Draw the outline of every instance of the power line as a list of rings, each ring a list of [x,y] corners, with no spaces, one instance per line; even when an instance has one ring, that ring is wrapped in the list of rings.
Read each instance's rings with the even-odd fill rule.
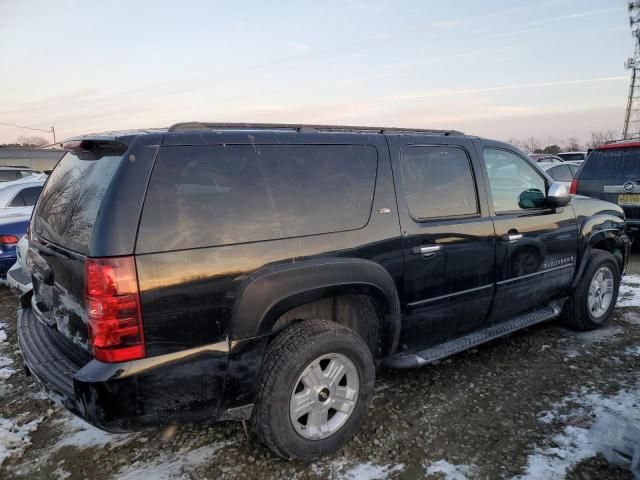
[[[47,130],[37,128],[22,126],[9,123],[0,122],[0,125],[10,126],[13,127],[43,132],[47,133],[51,133],[51,129]]]

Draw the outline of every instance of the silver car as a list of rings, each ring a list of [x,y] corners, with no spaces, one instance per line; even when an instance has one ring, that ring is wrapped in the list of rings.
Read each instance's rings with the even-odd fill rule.
[[[554,181],[564,184],[569,188],[580,166],[572,162],[555,163],[541,162],[536,165],[550,175]]]
[[[30,216],[36,202],[44,184],[46,179],[46,175],[42,174],[31,176],[23,179],[9,182],[0,183],[0,218],[4,218],[14,216]]]
[[[32,280],[26,264],[26,256],[28,249],[28,239],[26,235],[19,240],[16,250],[17,262],[7,271],[7,283],[13,293],[19,296],[26,293],[32,289]]]

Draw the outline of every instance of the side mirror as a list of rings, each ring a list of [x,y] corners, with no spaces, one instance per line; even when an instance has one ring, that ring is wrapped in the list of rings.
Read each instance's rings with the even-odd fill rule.
[[[544,193],[538,189],[534,188],[532,189],[528,189],[520,193],[518,200],[518,206],[522,209],[536,209],[545,207],[546,201]]]
[[[551,207],[563,207],[569,204],[571,200],[571,197],[567,188],[565,184],[558,182],[553,182],[549,187],[546,199],[547,205]]]

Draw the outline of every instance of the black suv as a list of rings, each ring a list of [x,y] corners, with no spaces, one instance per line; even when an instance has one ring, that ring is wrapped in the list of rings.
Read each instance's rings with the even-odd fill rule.
[[[608,201],[620,205],[625,213],[628,232],[636,237],[640,235],[640,141],[636,140],[629,141],[618,141],[602,145],[593,150],[576,176],[571,186],[571,193],[583,195]]]
[[[26,367],[56,401],[91,423],[111,432],[186,421],[249,419],[262,442],[285,458],[311,459],[333,451],[357,432],[372,397],[376,367],[415,368],[534,324],[560,317],[579,330],[602,326],[614,307],[629,251],[622,208],[606,202],[569,196],[565,186],[555,184],[523,153],[509,145],[456,132],[321,126],[216,124],[178,124],[166,130],[82,137],[64,144],[69,150],[47,181],[34,212],[28,257],[34,284],[32,295],[23,296],[19,319],[19,340]]]

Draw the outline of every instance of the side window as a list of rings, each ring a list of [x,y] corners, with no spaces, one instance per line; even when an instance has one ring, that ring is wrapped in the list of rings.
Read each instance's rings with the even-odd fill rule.
[[[0,181],[11,181],[16,179],[17,178],[17,172],[13,170],[0,170]]]
[[[40,193],[43,187],[30,187],[24,189],[21,193],[24,200],[24,204],[27,206],[32,206],[36,203]]]
[[[478,213],[478,207],[475,183],[469,158],[462,148],[443,146],[410,146],[402,149],[401,162],[402,180],[410,215],[415,220],[434,218],[473,215]]]
[[[570,164],[569,167],[571,171],[572,177],[575,177],[580,167],[577,165]]]
[[[516,154],[506,150],[495,148],[484,148],[483,156],[487,171],[495,209],[496,213],[539,208],[545,207],[545,199],[546,185],[543,177],[532,165]]]
[[[550,169],[547,171],[552,178],[557,181],[570,182],[574,179],[571,171],[569,167],[565,165],[560,165]]]
[[[161,150],[156,161],[145,200],[139,232],[138,251],[147,252],[253,242],[359,229],[366,225],[371,213],[377,169],[377,152],[374,147],[359,145],[231,145],[200,147],[166,147]]]
[[[25,202],[21,191],[11,200],[8,206],[9,207],[20,207],[25,206]]]

